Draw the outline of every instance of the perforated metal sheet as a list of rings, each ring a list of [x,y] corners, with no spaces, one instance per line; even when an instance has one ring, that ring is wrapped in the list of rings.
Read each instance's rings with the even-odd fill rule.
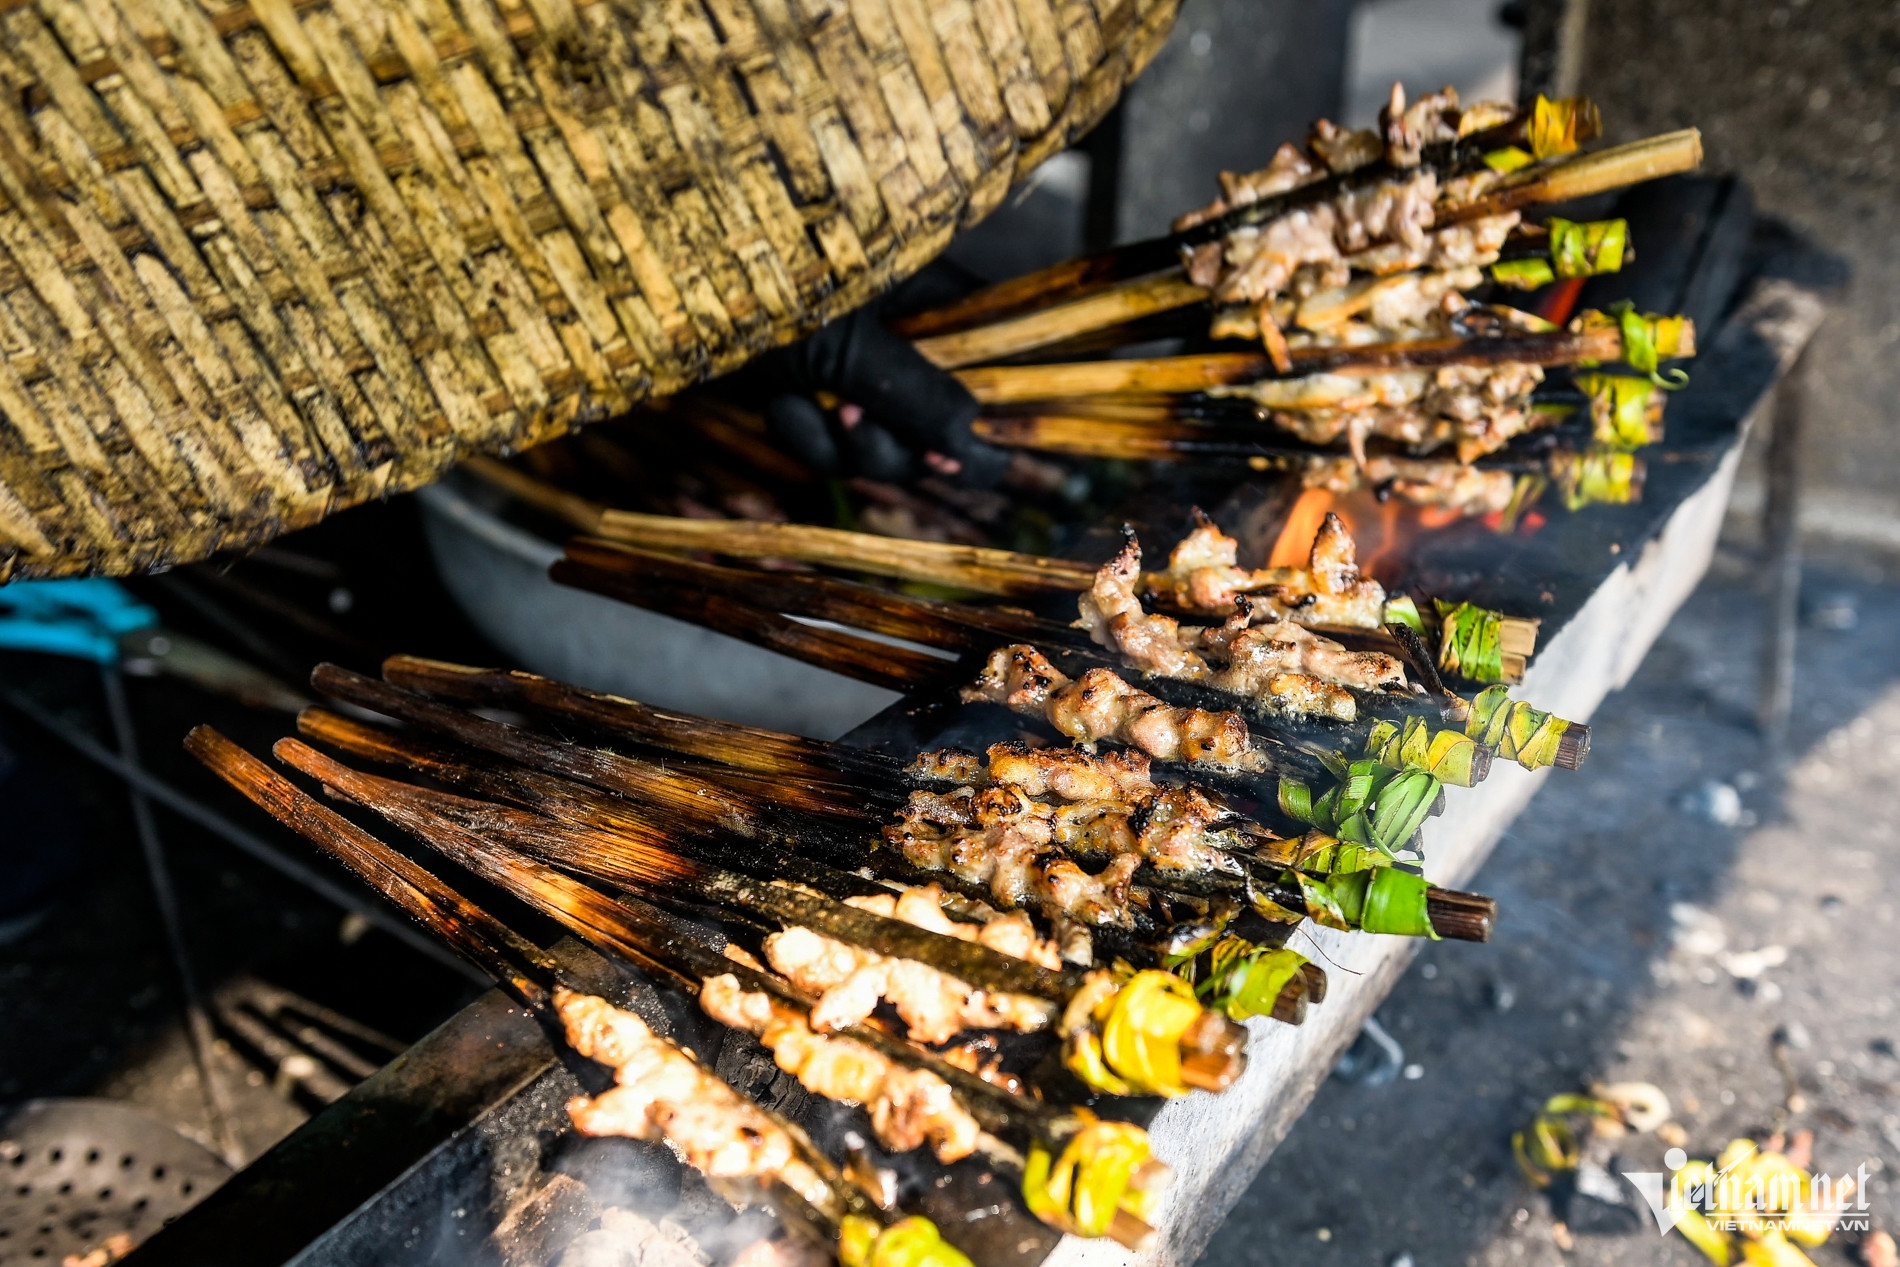
[[[119,1232],[138,1243],[198,1202],[228,1178],[231,1169],[212,1153],[146,1113],[120,1102],[97,1099],[47,1099],[27,1102],[0,1112],[0,1267],[59,1264],[66,1255],[88,1252]]]

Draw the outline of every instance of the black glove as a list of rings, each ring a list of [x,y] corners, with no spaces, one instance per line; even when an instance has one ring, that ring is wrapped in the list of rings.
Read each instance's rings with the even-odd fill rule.
[[[804,341],[761,358],[757,368],[769,395],[765,411],[771,436],[787,452],[824,474],[859,475],[884,482],[900,482],[933,472],[970,487],[988,488],[1000,480],[1009,455],[978,440],[971,429],[979,404],[954,376],[930,363],[907,340],[890,332],[881,321],[898,304],[928,295],[927,304],[949,289],[942,277],[917,278],[884,303],[867,306],[830,323]],[[825,392],[845,402],[834,412],[826,412],[813,397]]]

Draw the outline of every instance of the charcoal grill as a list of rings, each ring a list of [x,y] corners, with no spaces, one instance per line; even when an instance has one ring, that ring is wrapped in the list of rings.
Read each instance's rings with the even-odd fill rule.
[[[568,1065],[533,1019],[491,991],[330,1107],[136,1252],[134,1267],[482,1263],[672,1262],[687,1234],[716,1259],[759,1231],[658,1149],[575,1138],[562,1108],[599,1070]],[[1827,263],[1772,226],[1752,225],[1745,191],[1732,181],[1680,179],[1633,191],[1619,207],[1645,251],[1616,294],[1584,296],[1587,304],[1630,295],[1644,308],[1688,312],[1708,336],[1689,387],[1670,399],[1667,442],[1644,452],[1650,469],[1642,503],[1566,517],[1529,536],[1498,536],[1473,523],[1438,534],[1410,560],[1421,587],[1543,618],[1541,644],[1522,689],[1541,706],[1582,721],[1629,675],[1708,565],[1749,426],[1820,321]],[[1254,1020],[1247,1076],[1223,1097],[1194,1096],[1148,1107],[1156,1151],[1176,1166],[1177,1186],[1161,1217],[1159,1248],[1140,1261],[1190,1262],[1409,962],[1414,942],[1310,930],[1336,972],[1330,998],[1299,1028]],[[912,1179],[917,1204],[980,1262],[1004,1266],[1132,1261],[1113,1244],[1061,1239],[1025,1216],[973,1165]],[[838,1155],[853,1132],[849,1113],[807,1097],[748,1036],[718,1032],[684,1006],[635,986],[634,1005],[748,1091],[800,1121]],[[1451,798],[1449,812],[1426,826],[1432,879],[1453,886],[1468,878],[1546,776],[1502,763],[1484,784]],[[947,743],[980,748],[1014,726],[991,710],[963,709],[946,696],[905,698],[845,737],[902,756]],[[1153,507],[1153,524],[1176,524],[1194,502],[1237,524],[1261,491],[1186,482]],[[556,951],[610,993],[626,991],[625,978],[585,949],[565,942]]]

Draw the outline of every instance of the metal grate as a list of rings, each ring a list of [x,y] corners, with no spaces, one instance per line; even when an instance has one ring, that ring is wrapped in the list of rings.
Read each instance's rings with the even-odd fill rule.
[[[0,1267],[57,1264],[68,1254],[85,1254],[116,1234],[127,1235],[135,1245],[200,1201],[230,1175],[230,1168],[212,1153],[149,1115],[122,1103],[95,1099],[49,1099],[26,1102],[6,1114],[0,1129]]]

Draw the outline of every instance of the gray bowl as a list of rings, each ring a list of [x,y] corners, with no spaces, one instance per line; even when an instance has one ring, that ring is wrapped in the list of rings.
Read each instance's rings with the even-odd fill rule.
[[[552,582],[546,568],[562,554],[556,544],[504,521],[494,510],[502,498],[483,486],[453,476],[417,492],[426,536],[438,573],[459,607],[484,635],[514,658],[519,667],[589,688],[675,709],[820,738],[836,738],[899,698],[896,694],[658,614]]]

